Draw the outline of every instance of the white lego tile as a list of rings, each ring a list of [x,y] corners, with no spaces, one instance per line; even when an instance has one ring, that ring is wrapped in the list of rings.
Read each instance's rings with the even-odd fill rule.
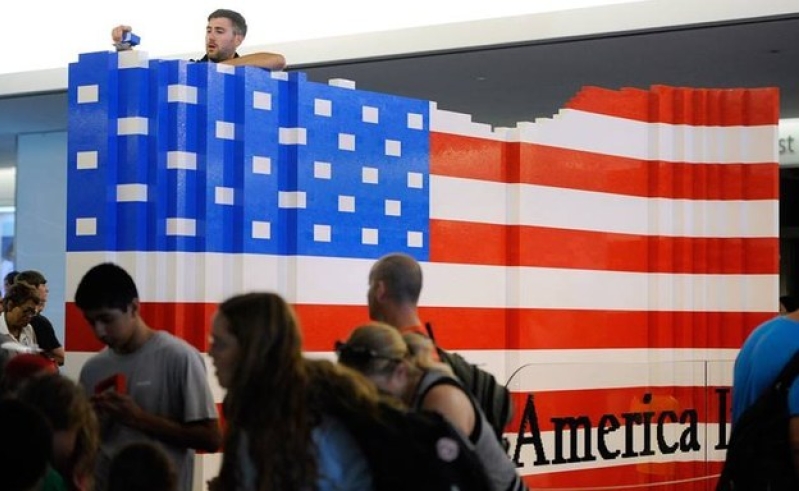
[[[329,85],[341,88],[354,90],[356,87],[356,81],[340,78],[336,78],[334,79],[330,79],[328,82]]]
[[[340,195],[338,198],[338,211],[351,213],[355,212],[355,197],[353,196]]]
[[[264,239],[266,240],[271,239],[271,223],[266,221],[252,221],[252,230],[251,234],[253,239]]]
[[[296,192],[282,191],[278,193],[278,204],[279,208],[306,208],[307,198],[305,192],[295,191]]]
[[[362,228],[361,231],[362,236],[361,239],[362,244],[369,245],[377,245],[379,241],[379,236],[378,229],[370,228]]]
[[[184,218],[166,218],[166,234],[169,236],[182,236],[191,237],[196,236],[196,220]]]
[[[117,119],[117,133],[119,136],[142,135],[148,135],[148,119],[143,117],[126,117]]]
[[[217,186],[215,189],[215,203],[221,205],[233,205],[235,201],[235,189],[227,187]]]
[[[362,111],[362,121],[366,123],[370,123],[377,124],[379,123],[379,109],[375,107],[367,106],[363,106]]]
[[[402,155],[401,142],[397,140],[393,140],[387,139],[385,142],[385,154],[388,156],[400,157]]]
[[[80,104],[95,103],[99,101],[99,85],[90,85],[78,86],[77,91],[77,103]]]
[[[314,241],[319,242],[331,242],[332,233],[332,229],[330,225],[326,225],[314,224],[313,231]]]
[[[270,72],[270,74],[271,79],[287,81],[289,80],[289,76],[288,72],[278,71],[274,71]]]
[[[253,91],[253,108],[261,110],[272,110],[272,94],[267,92],[257,91]]]
[[[263,156],[253,156],[252,163],[252,171],[254,174],[271,175],[271,158]]]
[[[224,74],[231,75],[235,74],[235,69],[237,68],[233,65],[230,65],[222,63],[216,63],[212,64],[214,65],[218,73],[222,73]]]
[[[167,103],[175,103],[198,104],[198,88],[192,86],[180,84],[175,84],[167,86]]]
[[[408,188],[421,189],[424,187],[424,175],[421,173],[412,172],[408,172],[407,177],[407,184]]]
[[[306,128],[285,128],[281,127],[279,130],[279,143],[285,145],[307,145],[307,132]]]
[[[412,113],[407,114],[407,128],[412,129],[420,130],[424,129],[424,118],[422,114]]]
[[[368,184],[378,184],[379,180],[379,171],[377,168],[367,167],[362,168],[362,182]]]
[[[179,151],[169,151],[167,154],[167,169],[184,170],[197,170],[197,154],[193,152]]]
[[[146,202],[148,198],[148,187],[146,184],[134,183],[129,184],[120,184],[116,186],[116,196],[117,202]]]
[[[385,200],[384,211],[385,211],[385,215],[390,216],[401,216],[401,201],[397,200]]]
[[[124,51],[118,52],[117,65],[119,69],[142,68],[149,68],[149,61],[147,52],[136,50],[128,50]]]
[[[314,99],[314,114],[318,116],[328,117],[332,117],[332,101],[325,99]]]
[[[409,231],[407,234],[407,243],[408,247],[420,248],[424,246],[423,236],[422,232],[413,231]]]
[[[97,235],[97,218],[78,218],[75,223],[76,235],[79,236],[93,236]]]
[[[355,139],[355,134],[339,133],[338,140],[338,148],[341,150],[351,151],[355,151],[356,144]]]
[[[83,170],[98,169],[98,151],[81,151],[76,153],[76,166],[78,170]]]
[[[216,121],[215,126],[215,135],[217,139],[234,140],[235,138],[235,124],[231,122],[220,121]]]
[[[331,163],[327,162],[319,161],[314,161],[314,177],[320,179],[328,179],[328,180],[332,178],[332,167]]]

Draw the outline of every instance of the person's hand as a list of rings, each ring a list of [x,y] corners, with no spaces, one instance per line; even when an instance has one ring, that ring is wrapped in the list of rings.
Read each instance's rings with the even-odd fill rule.
[[[130,396],[124,394],[120,394],[113,390],[109,390],[93,396],[92,395],[91,401],[96,411],[101,414],[119,423],[134,427],[141,417],[143,410],[134,402]]]
[[[115,45],[121,42],[125,32],[131,32],[132,30],[131,26],[123,25],[118,25],[112,29],[111,36]]]

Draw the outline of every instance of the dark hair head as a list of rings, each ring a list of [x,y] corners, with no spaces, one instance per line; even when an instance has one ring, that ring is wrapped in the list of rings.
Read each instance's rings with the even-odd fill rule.
[[[34,270],[26,270],[19,273],[15,278],[15,282],[23,282],[35,287],[42,285],[47,283],[47,280],[41,272]]]
[[[3,300],[4,308],[6,310],[10,310],[9,305],[19,306],[31,300],[33,301],[35,305],[39,305],[40,301],[40,297],[37,289],[29,284],[20,282],[14,282],[5,293]]]
[[[8,272],[4,278],[4,284],[9,286],[13,284],[14,283],[16,278],[19,274],[19,273],[20,272],[15,270]]]
[[[3,490],[20,491],[33,489],[34,485],[44,477],[52,452],[52,431],[45,417],[37,410],[31,406],[21,401],[13,399],[0,400],[0,431],[3,435],[4,444],[0,446],[0,473],[3,477]]]
[[[400,303],[410,303],[417,304],[421,292],[423,279],[420,265],[414,258],[408,255],[399,253],[394,253],[382,257],[372,266],[369,276],[370,284],[379,281],[384,282],[388,298]]]
[[[161,447],[154,443],[148,442],[135,442],[127,445],[117,452],[111,460],[108,479],[108,491],[137,491],[141,490],[156,491],[174,491],[177,487],[177,476],[174,466],[167,455]]]
[[[799,308],[799,303],[793,296],[789,295],[780,296],[779,300],[782,305],[788,313],[795,311]]]
[[[229,331],[236,339],[241,350],[239,363],[234,378],[234,386],[229,389],[229,396],[249,396],[248,392],[258,387],[269,387],[287,386],[293,381],[304,377],[301,348],[301,335],[297,321],[292,309],[279,295],[272,293],[250,293],[233,297],[220,304],[217,312],[227,321]],[[252,408],[258,411],[262,408]]]
[[[121,267],[113,263],[102,263],[92,268],[83,276],[78,285],[75,295],[75,302],[78,308],[83,311],[106,308],[125,310],[134,300],[140,298],[133,278]]]
[[[247,25],[243,16],[239,13],[235,11],[227,9],[217,9],[208,16],[208,21],[215,18],[226,18],[230,20],[233,26],[234,33],[246,38],[247,29]]]

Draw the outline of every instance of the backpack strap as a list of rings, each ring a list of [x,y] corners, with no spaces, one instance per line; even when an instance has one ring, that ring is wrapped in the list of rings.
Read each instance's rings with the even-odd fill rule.
[[[425,322],[424,326],[428,334],[428,336],[433,343],[438,348],[436,344],[435,339],[433,334],[432,325],[430,322]]]

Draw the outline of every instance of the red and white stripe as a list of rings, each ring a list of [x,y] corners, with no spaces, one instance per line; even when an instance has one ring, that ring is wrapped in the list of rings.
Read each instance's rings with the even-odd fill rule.
[[[521,470],[532,487],[603,489],[648,489],[651,483],[682,482],[679,489],[705,489],[707,476],[717,471],[724,452],[712,448],[719,416],[708,399],[714,388],[731,385],[731,362],[750,329],[775,314],[778,295],[778,240],[777,93],[771,90],[696,90],[655,87],[651,91],[584,89],[555,117],[495,131],[462,115],[431,108],[430,259],[422,264],[426,280],[420,305],[423,319],[432,321],[440,345],[461,351],[504,381],[521,366],[510,385],[517,401],[517,420],[527,393],[535,393],[545,446],[552,452],[552,416],[621,414],[647,392],[670,395],[701,412],[702,452],[533,468],[529,454]],[[317,356],[331,356],[332,343],[366,320],[366,277],[373,260],[335,258],[177,253],[68,253],[67,298],[71,298],[82,273],[100,261],[114,260],[135,276],[142,296],[144,316],[152,326],[171,328],[205,352],[209,317],[218,303],[233,294],[255,290],[276,290],[295,305],[303,326],[305,349]],[[74,305],[67,304],[67,334],[70,371],[99,348]],[[222,393],[213,380],[215,396],[221,401]]]

